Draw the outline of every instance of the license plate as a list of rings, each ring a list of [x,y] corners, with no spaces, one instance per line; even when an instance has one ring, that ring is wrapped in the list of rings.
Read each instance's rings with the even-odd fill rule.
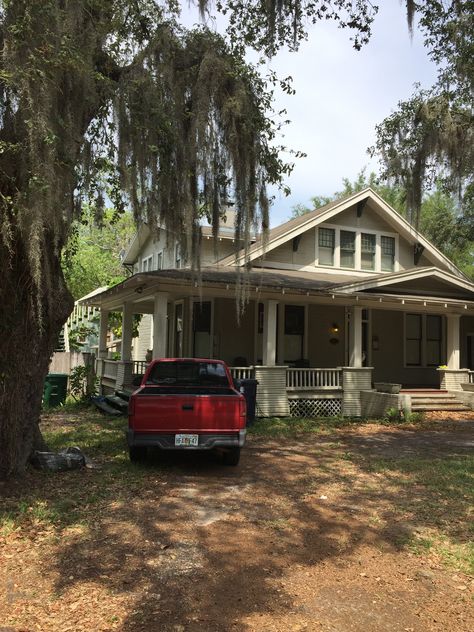
[[[175,446],[194,446],[192,447],[198,446],[199,435],[195,434],[175,434]]]

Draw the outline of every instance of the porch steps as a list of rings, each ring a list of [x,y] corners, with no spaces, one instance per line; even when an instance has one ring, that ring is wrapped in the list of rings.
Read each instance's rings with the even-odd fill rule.
[[[414,390],[404,389],[400,392],[411,396],[412,408],[412,412],[435,411],[457,411],[461,412],[472,410],[467,406],[457,400],[455,395],[446,391],[434,390],[429,389],[425,390]]]
[[[117,394],[113,395],[107,395],[105,398],[107,404],[124,415],[126,415],[128,411],[128,401],[123,398],[120,395]]]

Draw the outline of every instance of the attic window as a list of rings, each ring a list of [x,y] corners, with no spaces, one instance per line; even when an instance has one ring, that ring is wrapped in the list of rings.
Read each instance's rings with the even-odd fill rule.
[[[341,230],[340,237],[340,263],[341,267],[354,268],[355,266],[355,238],[356,234],[352,231]]]
[[[330,228],[319,228],[318,232],[319,258],[319,264],[321,265],[334,266],[335,235],[335,230]]]
[[[395,255],[395,238],[386,236],[381,236],[381,267],[382,271],[394,271]]]
[[[361,268],[365,270],[375,270],[376,235],[374,234],[361,233]]]

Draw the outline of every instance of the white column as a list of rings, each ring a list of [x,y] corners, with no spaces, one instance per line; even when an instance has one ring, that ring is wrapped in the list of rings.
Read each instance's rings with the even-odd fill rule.
[[[449,314],[447,317],[447,366],[451,369],[460,369],[460,314]]]
[[[362,307],[355,306],[350,309],[350,320],[349,343],[350,344],[349,361],[351,367],[362,367]]]
[[[280,365],[284,365],[285,349],[285,304],[279,303],[277,307],[277,313],[278,315],[277,320],[278,328],[277,339],[276,358],[276,362]]]
[[[160,292],[155,295],[153,319],[153,359],[164,358],[167,354],[168,322],[168,318],[167,314],[168,308],[168,294],[166,293]]]
[[[276,341],[277,319],[277,311],[278,301],[270,300],[264,302],[264,316],[263,339],[263,366],[275,366],[276,360]]]
[[[107,359],[107,343],[108,325],[108,321],[109,311],[101,309],[100,314],[99,336],[98,345],[98,358],[103,359]]]
[[[122,313],[122,332],[121,355],[122,362],[131,362],[131,355],[133,327],[133,305],[130,301],[123,304]]]

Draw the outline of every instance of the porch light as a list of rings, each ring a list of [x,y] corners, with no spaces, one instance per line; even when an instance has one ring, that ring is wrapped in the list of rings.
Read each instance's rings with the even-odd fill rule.
[[[339,325],[337,323],[333,323],[331,329],[331,333],[335,334],[339,333]]]

